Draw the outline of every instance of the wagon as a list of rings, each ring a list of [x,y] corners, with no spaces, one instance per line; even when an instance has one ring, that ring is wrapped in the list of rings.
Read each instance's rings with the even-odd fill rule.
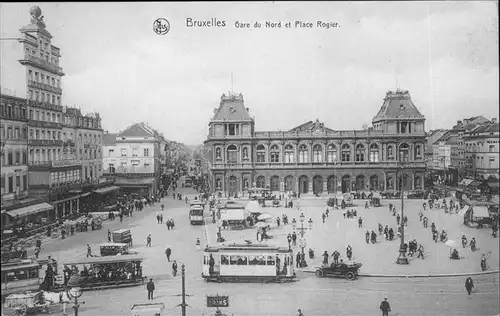
[[[33,313],[42,311],[46,311],[50,313],[49,306],[50,308],[51,303],[44,300],[43,291],[36,292],[28,292],[20,294],[10,294],[5,300],[4,307],[13,309],[13,315],[23,316],[29,313]]]
[[[362,265],[361,263],[345,264],[336,264],[332,263],[331,265],[324,265],[316,268],[316,276],[320,278],[325,277],[343,277],[349,280],[355,280],[358,276],[359,269]]]

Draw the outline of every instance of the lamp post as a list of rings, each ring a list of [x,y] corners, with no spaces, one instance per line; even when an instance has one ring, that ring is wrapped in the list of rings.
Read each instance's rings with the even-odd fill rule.
[[[83,281],[81,277],[75,274],[73,274],[70,278],[68,282],[68,287],[66,291],[69,297],[74,299],[74,307],[73,305],[74,312],[74,316],[78,316],[78,312],[79,308],[78,298],[83,294],[83,290],[81,287]]]
[[[307,245],[307,242],[305,236],[304,238],[305,232],[305,230],[311,230],[313,222],[311,218],[309,219],[308,223],[308,227],[304,227],[305,217],[304,213],[300,213],[302,214],[299,216],[300,223],[300,227],[297,227],[297,223],[294,217],[292,220],[292,227],[294,231],[299,229],[299,233],[301,237],[299,240],[299,247],[301,247],[301,252],[303,256],[304,260],[304,264],[305,262],[305,254],[304,249]]]
[[[409,264],[408,258],[406,256],[406,251],[404,247],[404,205],[403,201],[404,177],[404,159],[401,159],[399,163],[400,168],[400,173],[401,179],[400,177],[401,205],[401,223],[400,221],[401,227],[400,225],[401,233],[401,239],[400,244],[399,255],[396,262],[398,264]]]

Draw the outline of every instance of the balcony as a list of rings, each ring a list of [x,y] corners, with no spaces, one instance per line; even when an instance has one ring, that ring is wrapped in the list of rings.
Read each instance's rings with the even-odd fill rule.
[[[352,161],[346,162],[341,162],[337,161],[335,162],[317,162],[299,163],[295,162],[291,163],[281,163],[283,162],[275,163],[264,162],[246,163],[214,163],[210,166],[212,170],[226,170],[257,169],[312,169],[329,168],[333,169],[338,168],[352,168],[356,169],[375,168],[392,168],[396,169],[401,167],[397,161],[361,162],[356,162]],[[416,161],[405,163],[403,168],[426,168],[426,163],[422,160],[420,161]]]
[[[73,146],[71,147],[75,146],[75,142],[72,140],[65,140],[67,141],[63,141],[63,145],[66,146]]]
[[[37,57],[30,54],[25,54],[23,59],[18,61],[23,65],[33,65],[33,66],[42,68],[50,72],[54,73],[58,75],[63,76],[65,75],[61,67],[57,66],[42,58]]]
[[[28,140],[28,145],[31,146],[54,146],[58,147],[63,145],[63,141],[61,140],[47,140],[35,139],[31,139],[33,140]]]
[[[57,87],[52,86],[48,84],[43,83],[32,80],[28,80],[28,86],[31,87],[48,91],[59,94],[62,94],[62,89]]]
[[[28,163],[29,168],[30,170],[37,169],[48,169],[62,167],[76,167],[81,168],[81,162],[77,160],[62,160],[58,161],[33,161]]]
[[[62,129],[62,125],[61,123],[53,122],[42,121],[34,120],[29,120],[28,123],[28,125],[34,127],[45,128]]]
[[[60,105],[53,104],[49,102],[33,100],[28,100],[28,105],[31,106],[42,108],[49,110],[53,110],[56,111],[61,112],[63,111],[63,107]]]

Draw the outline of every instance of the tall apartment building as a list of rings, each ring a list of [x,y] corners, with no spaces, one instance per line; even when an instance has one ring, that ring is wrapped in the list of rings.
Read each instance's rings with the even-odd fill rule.
[[[161,167],[162,163],[161,152],[164,151],[165,143],[162,139],[163,137],[156,131],[143,123],[137,123],[130,126],[123,131],[117,134],[104,134],[103,153],[103,165],[104,173],[108,176],[113,176],[115,180],[115,185],[120,187],[124,194],[137,194],[143,196],[153,195],[157,193],[161,183]]]
[[[28,194],[28,167],[27,163],[28,145],[28,115],[26,99],[2,94],[0,96],[1,107],[0,118],[0,138],[1,152],[0,156],[1,166],[1,176],[0,181],[2,202],[24,196]]]
[[[465,145],[466,167],[466,175],[470,178],[480,180],[491,178],[495,179],[499,179],[499,164],[500,160],[499,153],[499,122],[498,124],[495,119],[490,122],[478,125],[474,129],[464,132],[463,137]]]

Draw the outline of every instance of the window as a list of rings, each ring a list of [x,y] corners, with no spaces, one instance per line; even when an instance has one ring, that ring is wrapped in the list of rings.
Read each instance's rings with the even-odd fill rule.
[[[370,162],[379,162],[379,148],[377,144],[371,144],[370,147]]]
[[[20,190],[21,188],[21,176],[16,176],[16,189]]]
[[[327,148],[327,161],[328,163],[332,163],[336,161],[337,161],[337,150],[335,145],[330,144]]]
[[[489,151],[490,153],[494,152],[494,145],[489,145]]]
[[[256,183],[256,187],[259,188],[265,188],[265,177],[263,176],[259,176],[258,178],[257,176]]]
[[[109,152],[108,157],[114,157],[114,149],[109,149]]]
[[[263,145],[259,145],[257,148],[257,154],[256,152],[257,158],[257,162],[261,162],[262,163],[266,161],[265,158],[265,147]]]
[[[14,131],[15,133],[14,132],[15,139],[20,139],[20,130],[17,126]]]
[[[132,155],[133,157],[137,157],[138,155],[138,148],[133,148],[132,151]]]
[[[285,148],[285,163],[293,163],[294,161],[294,150],[292,145],[286,145]]]
[[[307,163],[308,161],[308,150],[306,145],[304,144],[303,144],[299,146],[299,163]]]
[[[122,148],[121,151],[121,155],[122,157],[126,157],[127,155],[127,150],[124,148]]]
[[[131,162],[132,166],[139,166],[140,161],[138,160],[132,160]]]
[[[356,161],[358,162],[362,162],[366,159],[364,159],[365,154],[364,150],[365,152],[364,146],[362,144],[358,144],[356,147]]]
[[[35,72],[35,81],[38,82],[39,82],[39,73],[37,72]]]
[[[418,145],[418,143],[415,147],[415,154],[414,152],[415,159],[420,159],[422,158],[422,154],[421,145]]]
[[[280,154],[279,153],[279,149],[277,145],[272,145],[270,151],[270,162],[274,163],[278,163],[279,161]]]
[[[394,155],[393,146],[391,145],[390,144],[387,148],[387,156],[389,160],[390,160],[394,159]]]
[[[351,160],[350,153],[351,153],[350,146],[348,144],[344,144],[342,145],[341,154],[341,161],[344,162],[348,162]]]
[[[13,165],[13,155],[12,151],[9,151],[7,157],[8,157],[7,161],[7,165]]]
[[[23,175],[23,186],[22,190],[25,191],[23,190],[27,190],[28,186],[27,177],[27,175]]]
[[[229,265],[229,256],[227,255],[221,255],[221,265]]]
[[[323,161],[322,152],[322,146],[318,144],[313,147],[313,162],[317,163],[321,163]]]
[[[237,147],[234,145],[229,145],[227,148],[227,162],[230,163],[237,163]]]
[[[409,145],[405,143],[404,143],[400,145],[400,155],[399,157],[400,161],[408,161],[409,159]]]
[[[144,150],[144,156],[147,157],[149,156],[149,150],[150,149],[146,148]]]
[[[10,193],[13,193],[13,178],[14,177],[10,176],[8,178],[8,185],[7,189],[8,191],[6,192]]]
[[[15,162],[16,164],[20,164],[21,162],[21,155],[20,151],[16,151],[15,154]]]
[[[150,166],[150,164],[148,163],[144,163],[144,167],[147,168],[151,167]]]
[[[267,256],[267,264],[265,265],[269,265],[274,266],[275,264],[275,257],[271,255],[272,256]]]

